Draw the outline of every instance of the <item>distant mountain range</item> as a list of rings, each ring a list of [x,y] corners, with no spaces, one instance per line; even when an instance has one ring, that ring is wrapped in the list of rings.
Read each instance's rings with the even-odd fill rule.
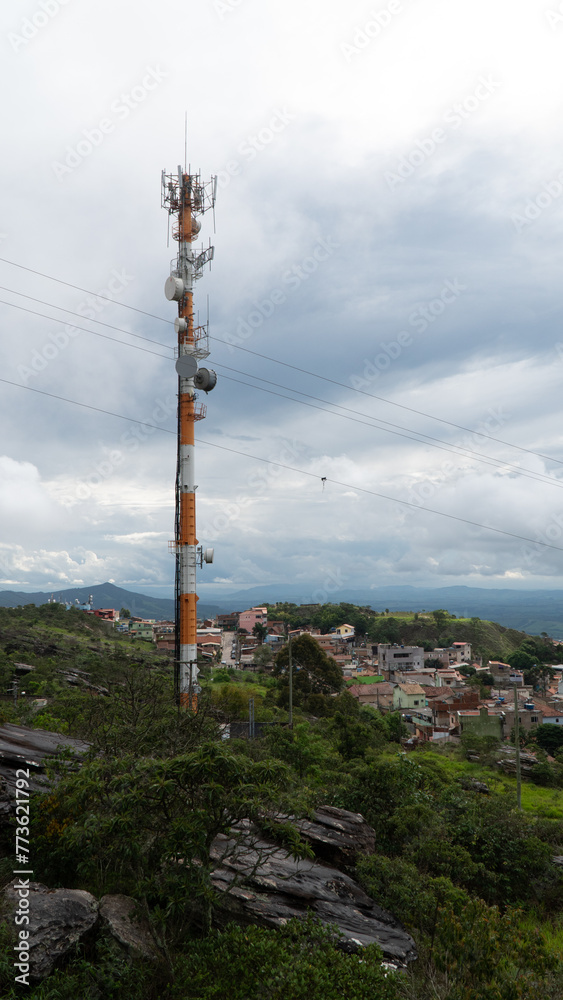
[[[126,590],[109,583],[96,586],[73,588],[46,593],[40,592],[32,593],[9,591],[0,591],[0,607],[12,607],[29,604],[39,605],[48,603],[52,596],[58,601],[74,603],[77,599],[80,604],[87,602],[91,594],[95,608],[114,608],[119,612],[122,607],[126,608],[135,616],[162,620],[174,618],[174,600],[154,598]]]
[[[478,617],[535,635],[545,632],[555,638],[563,639],[563,592],[555,590],[520,590],[473,588],[462,586],[439,588],[421,588],[407,585],[339,590],[325,599],[336,603],[345,602],[361,606],[369,606],[378,611],[430,611],[443,608],[460,617]],[[91,587],[73,588],[47,593],[40,592],[0,591],[0,606],[7,607],[33,603],[42,604],[49,602],[52,593],[57,600],[85,603],[92,594],[95,608],[128,608],[132,614],[145,618],[170,619],[175,615],[173,599],[155,598],[134,592],[107,583]],[[243,610],[262,603],[291,602],[297,604],[311,604],[312,587],[279,584],[271,584],[229,594],[208,590],[206,596],[197,603],[199,617],[213,617],[218,613]]]
[[[439,588],[423,588],[404,585],[339,590],[325,599],[334,603],[345,602],[361,606],[371,606],[374,610],[407,611],[429,611],[442,608],[460,617],[477,617],[536,635],[546,632],[552,637],[563,639],[563,590],[523,590],[474,588],[463,586]],[[311,604],[314,587],[287,585],[268,585],[226,595],[208,590],[204,600],[220,606],[226,611],[246,609],[264,602],[271,603],[286,601],[298,604]]]

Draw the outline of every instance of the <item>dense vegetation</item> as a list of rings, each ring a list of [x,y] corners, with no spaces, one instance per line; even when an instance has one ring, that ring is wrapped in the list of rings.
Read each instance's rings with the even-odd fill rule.
[[[362,707],[342,689],[341,677],[323,657],[312,658],[307,642],[296,649],[303,675],[297,683],[293,730],[286,728],[287,675],[282,654],[272,674],[206,670],[198,714],[179,713],[172,703],[171,663],[148,645],[114,636],[106,624],[51,606],[0,611],[0,664],[7,687],[13,676],[13,663],[23,661],[36,667],[25,679],[26,697],[2,700],[3,718],[61,731],[87,740],[93,749],[80,769],[63,761],[53,791],[35,804],[33,828],[35,878],[52,886],[80,887],[93,893],[124,892],[135,897],[161,948],[161,963],[129,962],[111,939],[81,946],[44,984],[26,992],[36,1000],[96,1000],[100,998],[161,1000],[270,1000],[365,1000],[555,1000],[563,995],[563,878],[551,857],[563,854],[563,810],[559,790],[525,786],[524,811],[517,810],[513,782],[482,765],[467,764],[463,747],[447,752],[432,748],[403,753],[401,718]],[[374,947],[356,956],[344,953],[318,922],[290,923],[281,931],[213,925],[218,903],[210,880],[212,839],[246,817],[261,827],[273,811],[305,816],[322,802],[362,813],[376,831],[377,852],[361,860],[354,875],[374,898],[401,920],[416,940],[420,957],[405,973],[387,974]],[[224,722],[247,717],[250,697],[258,720],[270,724],[259,739],[222,740]],[[0,967],[0,996],[15,999],[9,944],[4,931]],[[11,829],[2,830],[4,883],[11,879]],[[288,851],[306,851],[290,823],[281,830]],[[548,791],[552,810],[537,804]],[[41,697],[48,702],[37,710],[32,699]],[[516,633],[513,650],[527,640]],[[370,626],[390,620],[379,614]]]

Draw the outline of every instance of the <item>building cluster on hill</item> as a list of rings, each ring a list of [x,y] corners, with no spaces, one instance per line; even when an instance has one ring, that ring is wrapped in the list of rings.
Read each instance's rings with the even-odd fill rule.
[[[457,740],[464,732],[471,731],[480,736],[491,735],[501,739],[509,738],[515,723],[514,685],[517,691],[517,709],[520,726],[526,730],[541,724],[563,725],[563,666],[555,666],[556,681],[548,686],[540,699],[531,686],[525,686],[523,672],[499,661],[482,662],[481,658],[474,656],[470,642],[453,642],[450,646],[426,651],[421,647],[384,643],[374,644],[356,637],[354,627],[345,622],[323,635],[318,628],[310,627],[288,630],[284,623],[268,619],[268,608],[260,607],[218,616],[217,625],[224,631],[245,630],[247,634],[239,647],[239,659],[242,666],[260,641],[252,633],[257,625],[265,627],[261,640],[274,650],[286,643],[289,634],[293,639],[303,634],[311,635],[323,650],[341,666],[350,694],[362,704],[374,707],[383,712],[399,711],[412,735],[423,741]],[[482,698],[478,675],[485,675],[493,681],[489,697]]]
[[[563,665],[554,665],[555,682],[546,684],[541,699],[530,685],[525,685],[523,672],[501,661],[483,662],[472,654],[471,643],[454,641],[451,646],[426,651],[421,647],[387,643],[373,644],[356,636],[354,626],[343,622],[325,634],[313,626],[291,629],[268,615],[276,610],[262,606],[198,621],[197,641],[198,653],[202,658],[232,667],[247,667],[253,663],[258,646],[266,646],[274,655],[289,639],[309,634],[324,652],[338,663],[348,684],[348,692],[362,704],[384,712],[399,711],[412,735],[423,741],[441,741],[459,738],[465,732],[471,731],[478,735],[508,739],[514,727],[516,714],[515,689],[519,724],[526,731],[537,725],[563,725]],[[134,638],[153,642],[162,653],[173,653],[175,644],[175,625],[173,621],[156,621],[134,616],[122,617],[113,609],[94,609],[91,602],[78,606],[86,612],[114,623],[117,630]],[[481,673],[493,681],[489,697],[483,698],[476,682]]]
[[[493,736],[501,740],[509,738],[514,726],[517,711],[520,727],[528,731],[534,726],[545,724],[563,725],[563,665],[551,667],[557,679],[547,686],[541,699],[530,685],[526,686],[522,672],[501,661],[489,661],[485,664],[472,658],[470,643],[453,643],[451,647],[425,652],[422,648],[387,644],[377,646],[377,666],[370,670],[355,668],[355,682],[348,691],[364,705],[370,705],[382,711],[400,711],[408,727],[416,738],[423,741],[440,741],[458,738],[468,730],[479,736]],[[471,676],[478,680],[480,673],[493,681],[488,698],[481,696],[480,687],[470,682]],[[449,665],[440,667],[438,661]]]

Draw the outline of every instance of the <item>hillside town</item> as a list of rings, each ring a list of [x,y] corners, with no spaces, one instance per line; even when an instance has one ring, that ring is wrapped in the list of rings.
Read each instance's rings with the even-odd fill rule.
[[[420,646],[372,642],[356,635],[354,626],[344,622],[324,634],[315,626],[289,630],[285,622],[275,619],[275,608],[261,606],[198,621],[197,641],[198,657],[203,662],[233,670],[268,670],[281,647],[305,634],[312,637],[321,649],[340,666],[348,693],[363,706],[369,706],[383,713],[398,712],[415,743],[457,741],[466,732],[509,740],[515,724],[515,706],[517,701],[519,727],[525,731],[539,725],[563,726],[563,664],[551,664],[547,672],[548,679],[540,691],[524,683],[524,672],[498,660],[484,661],[473,653],[470,642],[457,642],[428,651]],[[116,630],[134,639],[153,643],[160,652],[170,654],[174,652],[175,630],[174,621],[156,621],[128,615],[127,609],[94,609],[90,603],[78,606],[87,613],[114,624]]]

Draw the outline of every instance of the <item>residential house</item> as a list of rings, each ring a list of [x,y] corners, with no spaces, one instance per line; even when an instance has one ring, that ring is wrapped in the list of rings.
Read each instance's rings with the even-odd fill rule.
[[[563,723],[563,707],[557,707],[546,705],[542,709],[542,724],[548,724],[561,726]]]
[[[153,622],[136,620],[130,619],[129,628],[129,635],[133,638],[138,638],[150,641],[153,641]]]
[[[423,686],[428,685],[434,687],[436,684],[436,669],[425,669],[418,671],[409,671],[408,678],[409,683],[418,683]]]
[[[439,647],[425,654],[425,659],[439,660],[446,667],[453,665],[459,665],[471,661],[471,644],[463,642],[456,642],[448,647]]]
[[[196,636],[197,649],[199,654],[209,659],[213,659],[222,648],[222,629],[213,627],[205,629],[198,630]]]
[[[489,661],[487,665],[487,670],[493,678],[496,686],[506,686],[515,684],[521,687],[524,683],[523,673],[520,671],[501,661]]]
[[[436,678],[435,683],[437,687],[461,687],[466,685],[466,679],[456,669],[449,667],[451,668],[437,669],[436,672]]]
[[[390,711],[393,707],[393,685],[385,682],[377,683],[358,683],[351,686],[347,689],[348,693],[358,700],[361,705],[367,705],[382,711]]]
[[[103,620],[115,622],[119,620],[119,616],[118,612],[114,609],[93,609],[92,613],[97,617]]]
[[[393,644],[379,644],[377,650],[378,654],[379,668],[381,672],[387,672],[390,680],[395,673],[415,670],[419,671],[423,669],[424,651],[421,647],[416,647]]]
[[[456,660],[458,664],[471,661],[472,657],[471,643],[459,641],[452,643],[451,649],[456,652]]]
[[[503,732],[502,721],[499,715],[493,712],[490,713],[487,706],[483,706],[477,710],[458,710],[457,714],[459,722],[460,733],[472,732],[481,737],[488,736],[492,736],[500,740],[503,738]]]
[[[332,631],[339,635],[341,639],[348,641],[352,640],[355,636],[355,628],[348,624],[343,624],[330,631]]]
[[[420,684],[415,684],[402,683],[395,685],[393,692],[393,706],[395,710],[406,712],[417,710],[421,710],[426,707],[426,697],[423,689]]]
[[[434,728],[438,730],[451,732],[458,729],[459,724],[458,711],[476,711],[479,707],[479,691],[466,688],[455,691],[448,688],[447,690],[443,689],[430,703]]]
[[[430,660],[435,661],[439,661],[446,669],[453,663],[457,663],[455,651],[448,647],[449,648],[436,648],[433,650],[424,654],[425,663]]]
[[[543,710],[550,711],[547,705],[543,706],[535,702],[519,702],[518,707],[518,713],[519,725],[521,729],[527,732],[534,726],[541,725],[544,717]],[[503,721],[503,734],[506,739],[509,739],[515,724],[515,708],[513,702],[500,706],[495,706],[495,711],[499,713]]]
[[[239,612],[230,612],[232,613],[220,614],[217,615],[217,625],[226,631],[235,631],[239,626]]]
[[[253,627],[257,624],[267,626],[267,622],[268,612],[266,607],[254,607],[251,609],[241,612],[239,616],[239,628],[245,629],[247,633],[252,634]]]

